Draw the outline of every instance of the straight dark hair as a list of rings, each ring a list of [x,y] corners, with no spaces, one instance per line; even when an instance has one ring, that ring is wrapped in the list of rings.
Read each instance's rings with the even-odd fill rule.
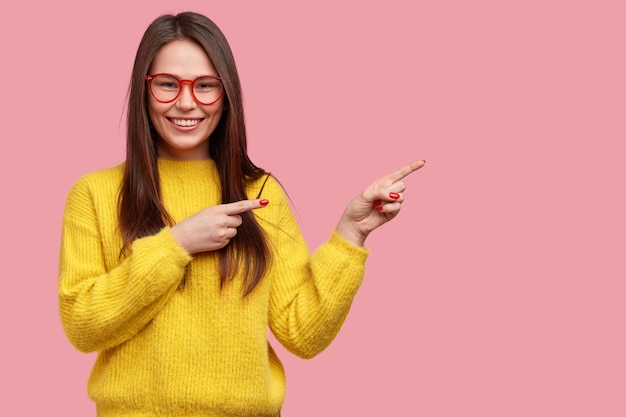
[[[192,12],[184,12],[176,15],[162,15],[152,22],[144,33],[137,51],[130,82],[127,119],[127,144],[125,170],[118,201],[120,229],[124,243],[123,252],[138,238],[155,234],[166,226],[174,226],[174,221],[165,208],[161,199],[157,157],[157,134],[151,123],[148,112],[148,96],[145,78],[156,55],[163,46],[174,40],[190,40],[202,47],[211,61],[224,85],[224,111],[218,124],[209,141],[209,154],[216,164],[220,179],[222,204],[248,199],[246,188],[250,182],[269,174],[252,163],[247,154],[247,141],[240,81],[231,49],[223,33],[208,17]],[[252,212],[241,213],[243,223],[238,228],[238,232],[228,245],[218,251],[220,277],[222,286],[236,275],[237,271],[241,266],[244,282],[244,296],[252,292],[267,270],[270,252],[265,235]]]

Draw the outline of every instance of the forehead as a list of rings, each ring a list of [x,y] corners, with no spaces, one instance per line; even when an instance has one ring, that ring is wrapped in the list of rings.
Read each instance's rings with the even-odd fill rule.
[[[159,50],[154,59],[150,68],[150,73],[166,73],[175,75],[181,78],[195,78],[202,75],[218,75],[211,61],[203,48],[196,43],[189,40],[175,40],[166,44]]]

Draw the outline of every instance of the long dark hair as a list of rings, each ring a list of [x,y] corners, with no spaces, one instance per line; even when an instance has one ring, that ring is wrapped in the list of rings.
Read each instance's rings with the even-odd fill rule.
[[[157,161],[156,133],[150,121],[147,105],[147,90],[145,78],[158,51],[166,44],[175,40],[190,40],[201,46],[206,52],[222,81],[224,86],[225,111],[210,139],[209,154],[216,164],[220,178],[222,204],[247,199],[246,185],[268,173],[252,163],[247,154],[247,142],[240,81],[231,49],[221,30],[208,17],[192,12],[185,12],[175,15],[165,15],[159,17],[151,23],[145,32],[138,48],[130,81],[127,120],[127,145],[125,170],[118,201],[120,226],[125,249],[137,238],[153,235],[166,226],[173,226],[174,221],[166,210],[161,199]],[[222,286],[236,275],[237,269],[241,266],[244,279],[244,296],[249,294],[261,280],[268,266],[270,251],[262,229],[251,212],[241,213],[243,221],[235,238],[218,252],[221,282]]]

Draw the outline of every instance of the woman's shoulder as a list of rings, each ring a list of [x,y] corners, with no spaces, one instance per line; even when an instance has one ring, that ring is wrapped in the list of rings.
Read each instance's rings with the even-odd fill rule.
[[[271,201],[276,199],[283,200],[285,197],[286,193],[281,183],[270,173],[265,173],[265,174],[251,181],[248,185],[248,195],[250,199],[260,198],[263,199],[267,199]]]
[[[118,190],[122,180],[124,172],[124,162],[115,166],[89,172],[79,177],[75,182],[72,188],[75,189],[88,189],[92,190],[103,189],[113,189]]]

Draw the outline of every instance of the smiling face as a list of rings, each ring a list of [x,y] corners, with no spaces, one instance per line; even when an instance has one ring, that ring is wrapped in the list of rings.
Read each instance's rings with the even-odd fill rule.
[[[148,101],[148,107],[150,119],[158,135],[157,145],[159,158],[183,160],[205,159],[209,158],[209,138],[219,123],[224,107],[224,99],[223,95],[216,103],[208,105],[199,104],[194,98],[190,84],[182,84],[182,90],[176,100],[168,103],[161,103],[149,94]],[[176,40],[168,43],[160,49],[152,63],[149,74],[158,74],[162,73],[174,75],[182,80],[193,80],[201,76],[218,76],[217,72],[204,50],[194,42],[187,40]]]

